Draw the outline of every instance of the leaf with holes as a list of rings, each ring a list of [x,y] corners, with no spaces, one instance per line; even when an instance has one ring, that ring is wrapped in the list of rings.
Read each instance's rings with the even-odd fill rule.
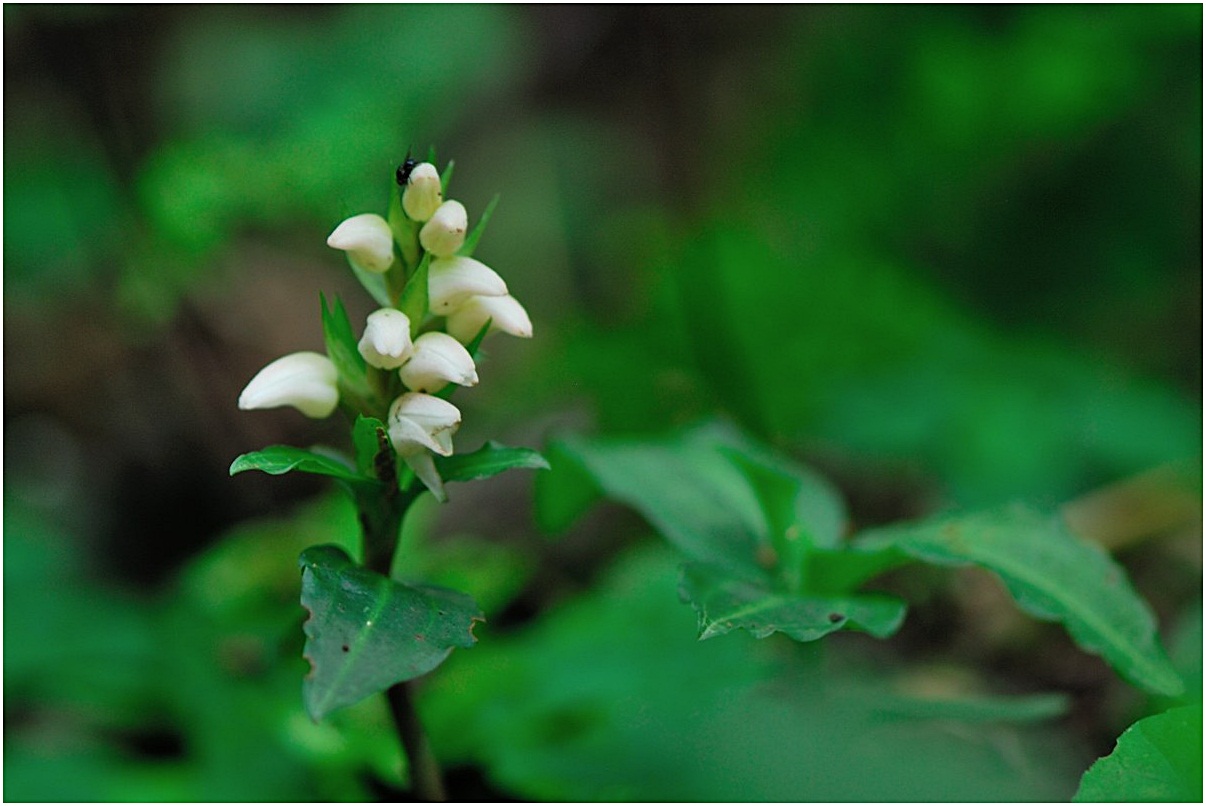
[[[869,530],[854,540],[855,548],[899,551],[911,558],[940,565],[977,565],[999,575],[1020,608],[1040,619],[1062,623],[1079,646],[1104,658],[1122,677],[1154,693],[1177,696],[1184,687],[1159,643],[1153,613],[1130,585],[1123,570],[1100,547],[1074,536],[1058,517],[1044,517],[1026,508],[1016,508]]]
[[[903,602],[888,596],[862,595],[843,597],[802,596],[773,590],[761,581],[736,577],[722,569],[700,563],[685,564],[679,590],[681,599],[692,604],[698,615],[700,640],[724,634],[736,629],[745,629],[761,639],[779,631],[798,641],[805,642],[816,640],[843,628],[860,630],[883,639],[895,632],[903,621],[906,609]]]
[[[307,638],[304,653],[312,668],[303,686],[306,709],[316,722],[332,711],[351,704],[398,683],[421,676],[440,665],[454,648],[474,645],[473,624],[484,617],[469,595],[438,587],[405,585],[356,565],[342,549],[328,545],[307,549],[300,557],[303,577],[301,603],[310,615],[303,628]]]

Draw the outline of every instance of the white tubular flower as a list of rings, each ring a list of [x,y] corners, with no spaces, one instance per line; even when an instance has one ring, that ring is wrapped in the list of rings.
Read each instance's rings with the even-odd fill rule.
[[[456,406],[440,398],[423,393],[411,392],[398,397],[391,406],[388,415],[388,425],[391,442],[399,455],[404,457],[428,450],[443,456],[453,454],[452,437],[461,423],[461,415]]]
[[[418,393],[408,393],[395,400],[387,417],[390,440],[396,451],[437,499],[442,501],[446,499],[441,478],[435,468],[431,452],[445,457],[453,453],[452,438],[461,421],[460,411],[453,405],[435,396]]]
[[[367,213],[347,218],[331,234],[327,240],[328,246],[345,251],[356,265],[369,272],[382,273],[389,269],[394,260],[392,232],[387,222],[379,215]]]
[[[402,206],[407,216],[414,221],[425,222],[429,220],[441,205],[443,201],[440,177],[434,165],[430,163],[420,163],[412,169],[407,182],[407,186],[402,195]]]
[[[338,407],[337,368],[326,356],[312,352],[298,352],[281,357],[261,369],[242,391],[238,401],[239,408],[245,410],[293,406],[309,417],[318,419],[328,417]]]
[[[473,360],[465,347],[453,337],[445,333],[432,331],[424,334],[415,340],[412,356],[400,369],[399,374],[406,388],[419,392],[437,392],[450,382],[465,386],[472,386],[479,383]]]
[[[471,258],[455,256],[444,258],[438,258],[431,261],[428,272],[429,309],[438,315],[447,315],[474,296],[503,296],[509,293],[505,282],[494,270]]]
[[[436,257],[447,257],[455,254],[464,243],[468,226],[467,211],[460,202],[449,200],[440,205],[420,231],[419,238],[422,247]]]
[[[365,331],[358,345],[359,351],[369,365],[381,369],[391,370],[402,366],[411,355],[413,348],[411,339],[409,318],[401,311],[390,308],[383,308],[368,315]]]
[[[460,341],[467,344],[475,337],[487,321],[491,321],[489,333],[502,332],[524,338],[531,338],[533,334],[532,323],[525,309],[514,297],[508,294],[503,296],[473,296],[448,314],[446,322],[447,332]]]

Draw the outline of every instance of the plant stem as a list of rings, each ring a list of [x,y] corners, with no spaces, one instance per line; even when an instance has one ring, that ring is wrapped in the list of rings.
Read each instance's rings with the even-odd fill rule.
[[[383,482],[386,493],[379,497],[367,496],[357,501],[365,542],[365,563],[368,568],[388,578],[391,574],[393,557],[406,511],[417,496],[417,492],[406,494],[398,490],[396,476],[396,458],[386,434],[379,430],[378,435],[379,450],[374,463],[374,473]],[[391,713],[407,759],[413,793],[417,799],[428,802],[445,802],[447,798],[438,764],[413,702],[413,680],[392,685],[386,692]]]
[[[413,681],[408,681],[391,686],[387,692],[387,699],[407,757],[413,792],[418,799],[427,802],[445,802],[447,798],[439,767],[426,734],[422,726],[413,702]]]

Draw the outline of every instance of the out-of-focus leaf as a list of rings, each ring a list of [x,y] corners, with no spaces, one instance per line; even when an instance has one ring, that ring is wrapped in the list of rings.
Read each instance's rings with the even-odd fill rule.
[[[653,543],[626,554],[585,593],[562,602],[544,618],[504,634],[490,635],[473,653],[456,654],[424,688],[425,713],[438,754],[449,763],[482,765],[489,779],[525,800],[702,801],[865,801],[1062,800],[1070,796],[1078,764],[1060,727],[1033,721],[1058,710],[1051,697],[1020,699],[955,695],[931,702],[897,693],[891,663],[866,661],[863,635],[837,635],[826,641],[824,662],[806,645],[759,641],[739,632],[722,641],[696,641],[689,609],[666,606],[674,597],[680,559],[664,547]]]
[[[1061,622],[1081,648],[1101,656],[1125,679],[1155,693],[1177,695],[1184,687],[1159,643],[1154,616],[1126,579],[1125,573],[1102,549],[1073,535],[1059,518],[1045,517],[1023,507],[1006,510],[871,530],[856,538],[856,545],[871,548],[895,548],[918,560],[945,565],[977,565],[998,574],[1021,608],[1040,619]]]
[[[475,452],[462,454],[458,453],[447,457],[436,457],[436,467],[445,482],[458,481],[467,481],[488,478],[511,469],[549,469],[549,464],[539,452],[525,447],[508,447],[494,441],[489,441]]]
[[[1202,706],[1200,702],[1175,708],[1140,720],[1128,728],[1119,738],[1113,752],[1095,762],[1084,775],[1074,798],[1077,802],[1201,802],[1203,777]]]
[[[331,711],[352,704],[391,685],[426,674],[444,661],[455,647],[470,647],[475,641],[471,631],[474,623],[483,617],[469,595],[431,586],[407,586],[358,566],[337,546],[318,546],[302,552],[302,604],[311,614],[304,627],[307,638],[304,654],[313,667],[304,684],[304,698],[311,717],[318,721]]]
[[[798,641],[813,641],[840,629],[846,628],[864,631],[882,639],[895,632],[903,621],[906,608],[904,602],[885,596],[858,596],[842,598],[827,598],[778,593],[759,581],[739,579],[724,571],[699,563],[687,563],[684,567],[679,595],[696,609],[699,621],[699,636],[701,640],[724,634],[736,629],[743,629],[762,639],[776,632],[781,632]]]
[[[757,560],[759,546],[768,543],[768,524],[757,497],[742,473],[719,453],[716,446],[703,440],[676,439],[639,442],[569,439],[559,442],[557,458],[577,462],[607,496],[638,510],[660,533],[690,559],[705,562],[741,573],[759,575],[766,571]]]

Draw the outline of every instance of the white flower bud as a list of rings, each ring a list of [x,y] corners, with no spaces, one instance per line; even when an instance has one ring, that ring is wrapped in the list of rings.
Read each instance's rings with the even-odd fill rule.
[[[419,392],[437,392],[450,382],[465,386],[472,386],[479,383],[473,360],[464,346],[454,338],[445,333],[432,331],[424,334],[415,340],[412,356],[399,370],[400,377],[407,388]]]
[[[259,371],[240,394],[238,408],[245,410],[293,406],[310,418],[324,418],[330,415],[338,405],[337,369],[327,356],[312,352],[297,352],[277,359]]]
[[[501,332],[524,338],[531,338],[533,334],[532,323],[525,309],[512,295],[503,296],[473,296],[448,314],[446,322],[447,332],[455,338],[467,344],[475,337],[488,320],[492,322],[488,333]]]
[[[467,212],[460,202],[449,200],[440,205],[420,231],[419,238],[422,247],[436,257],[447,257],[455,254],[464,243],[468,226]]]
[[[365,331],[358,345],[359,351],[369,365],[382,369],[391,370],[402,366],[411,355],[412,347],[409,318],[401,311],[391,308],[383,308],[368,315]]]
[[[327,240],[328,246],[345,251],[357,266],[369,272],[382,273],[389,269],[394,259],[392,232],[387,222],[379,215],[367,213],[347,218],[331,234]]]
[[[390,407],[387,419],[390,439],[397,453],[403,457],[413,456],[426,449],[443,456],[453,454],[452,437],[461,423],[461,414],[454,405],[440,398],[421,393],[411,392],[398,397]]]
[[[438,315],[447,315],[474,296],[505,296],[508,292],[506,284],[498,274],[485,265],[471,258],[454,256],[445,258],[438,258],[431,261],[428,272],[428,286],[429,308]]]
[[[442,479],[437,472],[430,450],[442,456],[452,455],[452,437],[461,422],[460,412],[455,406],[442,399],[430,395],[412,392],[401,396],[393,402],[387,416],[389,435],[394,449],[439,501],[446,500]]]
[[[414,221],[425,222],[429,220],[441,205],[443,201],[440,178],[435,166],[430,163],[420,163],[412,169],[407,182],[407,186],[402,195],[402,206],[407,216]]]

